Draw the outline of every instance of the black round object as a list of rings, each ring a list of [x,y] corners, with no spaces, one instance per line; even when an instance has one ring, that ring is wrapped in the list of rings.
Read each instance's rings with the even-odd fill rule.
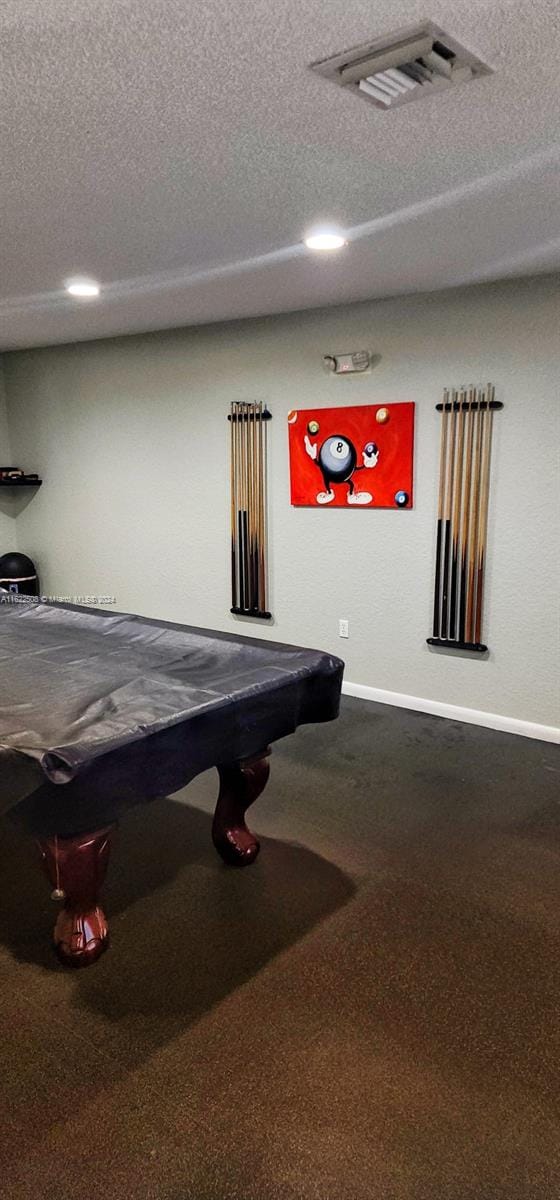
[[[326,439],[320,448],[318,462],[323,474],[326,479],[330,479],[334,482],[343,482],[350,478],[356,466],[357,456],[354,446],[347,438],[341,435],[335,435]]]
[[[35,566],[32,560],[27,556],[18,552],[9,552],[0,557],[0,589],[15,594],[35,596],[39,595],[39,582]]]

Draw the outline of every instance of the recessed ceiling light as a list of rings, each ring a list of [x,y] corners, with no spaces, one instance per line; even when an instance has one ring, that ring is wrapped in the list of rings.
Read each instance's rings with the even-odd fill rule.
[[[346,239],[342,234],[334,230],[318,229],[313,232],[304,239],[306,247],[312,250],[323,251],[337,250],[347,244]]]
[[[94,281],[90,279],[73,279],[66,282],[65,287],[68,293],[74,297],[85,298],[92,298],[98,296],[100,292],[100,286]]]

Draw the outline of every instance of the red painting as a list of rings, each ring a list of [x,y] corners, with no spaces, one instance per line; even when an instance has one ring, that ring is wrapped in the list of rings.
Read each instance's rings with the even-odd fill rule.
[[[293,410],[288,416],[292,505],[376,508],[411,508],[413,501],[413,463],[414,403],[395,403],[382,405]]]

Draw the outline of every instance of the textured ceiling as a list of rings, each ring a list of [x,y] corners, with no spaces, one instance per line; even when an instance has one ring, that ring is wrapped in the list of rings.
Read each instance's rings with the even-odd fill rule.
[[[557,0],[281,0],[3,0],[0,6],[1,108],[0,349],[266,313],[560,268],[560,10]],[[308,70],[310,62],[429,17],[495,68],[490,77],[383,114]],[[301,246],[303,232],[323,219],[346,228],[351,244],[337,255],[320,260]],[[62,290],[63,280],[74,273],[95,276],[104,286],[99,300],[77,303]]]

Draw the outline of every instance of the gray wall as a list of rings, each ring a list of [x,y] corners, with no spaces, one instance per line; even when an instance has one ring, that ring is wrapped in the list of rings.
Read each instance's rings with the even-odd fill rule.
[[[6,552],[16,548],[16,515],[18,507],[16,494],[5,490],[0,490],[0,556]],[[4,466],[19,465],[12,463],[10,442],[9,438],[2,363],[0,361],[0,465]]]
[[[44,475],[44,486],[18,517],[19,547],[39,561],[45,590],[57,594],[114,594],[119,608],[215,628],[243,628],[249,633],[328,648],[345,656],[349,681],[546,724],[559,724],[558,701],[558,279],[547,277],[242,322],[9,354],[5,366],[12,450],[17,462]],[[431,651],[425,644],[431,616],[439,426],[434,407],[445,384],[494,381],[506,409],[495,419],[485,623],[491,654],[487,661]],[[416,401],[415,511],[319,510],[290,507],[286,416],[291,407],[395,401]],[[276,623],[270,628],[229,616],[228,408],[231,400],[266,400],[274,416],[270,426],[271,601]],[[366,347],[381,357],[370,376],[336,379],[323,373],[321,355]],[[338,638],[338,617],[350,620],[350,639]]]

